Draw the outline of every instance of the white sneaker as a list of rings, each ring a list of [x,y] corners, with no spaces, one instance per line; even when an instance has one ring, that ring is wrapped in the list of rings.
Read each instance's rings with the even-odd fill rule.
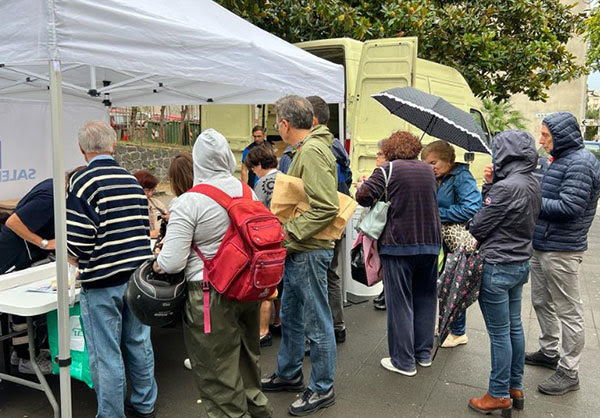
[[[468,338],[465,333],[465,335],[457,336],[451,333],[450,333],[441,346],[443,348],[451,348],[455,347],[459,345],[463,345],[468,343]]]
[[[417,364],[422,367],[429,367],[433,364],[432,363],[431,359],[427,359],[429,360],[416,360]]]
[[[183,363],[185,368],[189,370],[192,370],[192,367],[191,362],[189,358],[186,358]]]
[[[51,374],[52,370],[52,364],[50,360],[42,356],[38,356],[36,360],[41,372],[45,375]],[[18,369],[19,373],[26,374],[35,374],[31,361],[23,359],[19,359]]]
[[[391,358],[383,358],[380,363],[384,368],[390,371],[394,372],[407,376],[411,377],[416,375],[417,374],[417,370],[407,371],[396,368],[392,363]]]

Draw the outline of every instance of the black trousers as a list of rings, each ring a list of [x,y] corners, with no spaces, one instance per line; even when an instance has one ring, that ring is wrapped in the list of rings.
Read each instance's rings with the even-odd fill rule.
[[[416,370],[416,360],[426,361],[430,359],[433,346],[437,297],[437,291],[438,255],[391,256],[387,255],[380,255],[384,272],[384,286],[387,311],[388,342],[389,352],[394,366],[402,370],[409,371]]]

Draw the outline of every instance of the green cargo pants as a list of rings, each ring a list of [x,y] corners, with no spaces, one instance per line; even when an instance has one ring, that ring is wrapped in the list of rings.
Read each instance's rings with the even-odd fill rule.
[[[259,335],[259,324],[260,302],[242,303],[228,299],[214,290],[210,289],[210,304],[211,334],[204,334],[203,294],[200,282],[188,282],[188,299],[185,307],[184,320],[184,339],[196,382],[201,394],[202,403],[210,417],[247,417],[260,418],[272,416],[272,409],[268,399],[261,390],[259,358],[260,354]]]

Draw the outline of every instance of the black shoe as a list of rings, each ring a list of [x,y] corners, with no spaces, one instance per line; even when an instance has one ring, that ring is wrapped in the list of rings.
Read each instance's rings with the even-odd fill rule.
[[[344,328],[345,329],[340,329],[334,330],[335,338],[337,344],[344,343],[346,339],[346,329]]]
[[[335,403],[335,394],[332,386],[328,391],[322,394],[318,394],[307,388],[300,398],[291,404],[288,410],[291,415],[296,416],[302,416],[311,414],[323,408],[329,407]]]
[[[282,334],[281,328],[281,324],[275,325],[271,324],[269,327],[270,333],[275,336],[281,336]]]
[[[296,391],[298,392],[304,390],[304,386],[303,375],[301,371],[298,376],[297,376],[291,380],[285,380],[281,378],[274,372],[270,377],[261,379],[262,390],[266,392],[290,391],[292,392]]]
[[[385,301],[385,295],[383,290],[378,296],[373,299],[373,303],[376,304],[380,303],[381,301]]]
[[[556,371],[559,359],[559,356],[551,357],[545,355],[541,350],[534,352],[526,353],[525,358],[525,364],[537,366],[546,367]]]
[[[269,331],[265,336],[261,337],[260,338],[260,347],[263,347],[272,346],[273,342],[273,338],[271,333]]]
[[[128,417],[137,418],[154,418],[156,417],[155,410],[150,411],[152,412],[146,413],[142,413],[138,411],[127,401],[125,403],[125,413]]]
[[[556,396],[565,394],[571,391],[575,391],[580,389],[578,375],[575,378],[569,377],[560,367],[555,373],[543,382],[538,385],[538,390],[543,394]]]
[[[385,299],[384,299],[379,302],[380,303],[376,303],[375,302],[374,307],[376,310],[381,310],[385,311],[386,310],[386,306]]]

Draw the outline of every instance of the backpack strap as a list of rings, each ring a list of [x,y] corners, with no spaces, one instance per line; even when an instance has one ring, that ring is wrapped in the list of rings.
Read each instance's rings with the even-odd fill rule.
[[[203,194],[210,198],[223,207],[227,209],[232,202],[233,198],[218,188],[214,186],[206,184],[199,184],[187,191],[192,192]],[[246,183],[242,183],[242,198],[247,199],[253,199],[252,190]]]
[[[204,264],[203,269],[202,289],[203,291],[203,307],[204,329],[205,334],[211,334],[210,311],[210,284],[207,277],[208,276],[206,264],[206,259],[197,245],[194,243],[192,246],[193,249],[202,260]]]

